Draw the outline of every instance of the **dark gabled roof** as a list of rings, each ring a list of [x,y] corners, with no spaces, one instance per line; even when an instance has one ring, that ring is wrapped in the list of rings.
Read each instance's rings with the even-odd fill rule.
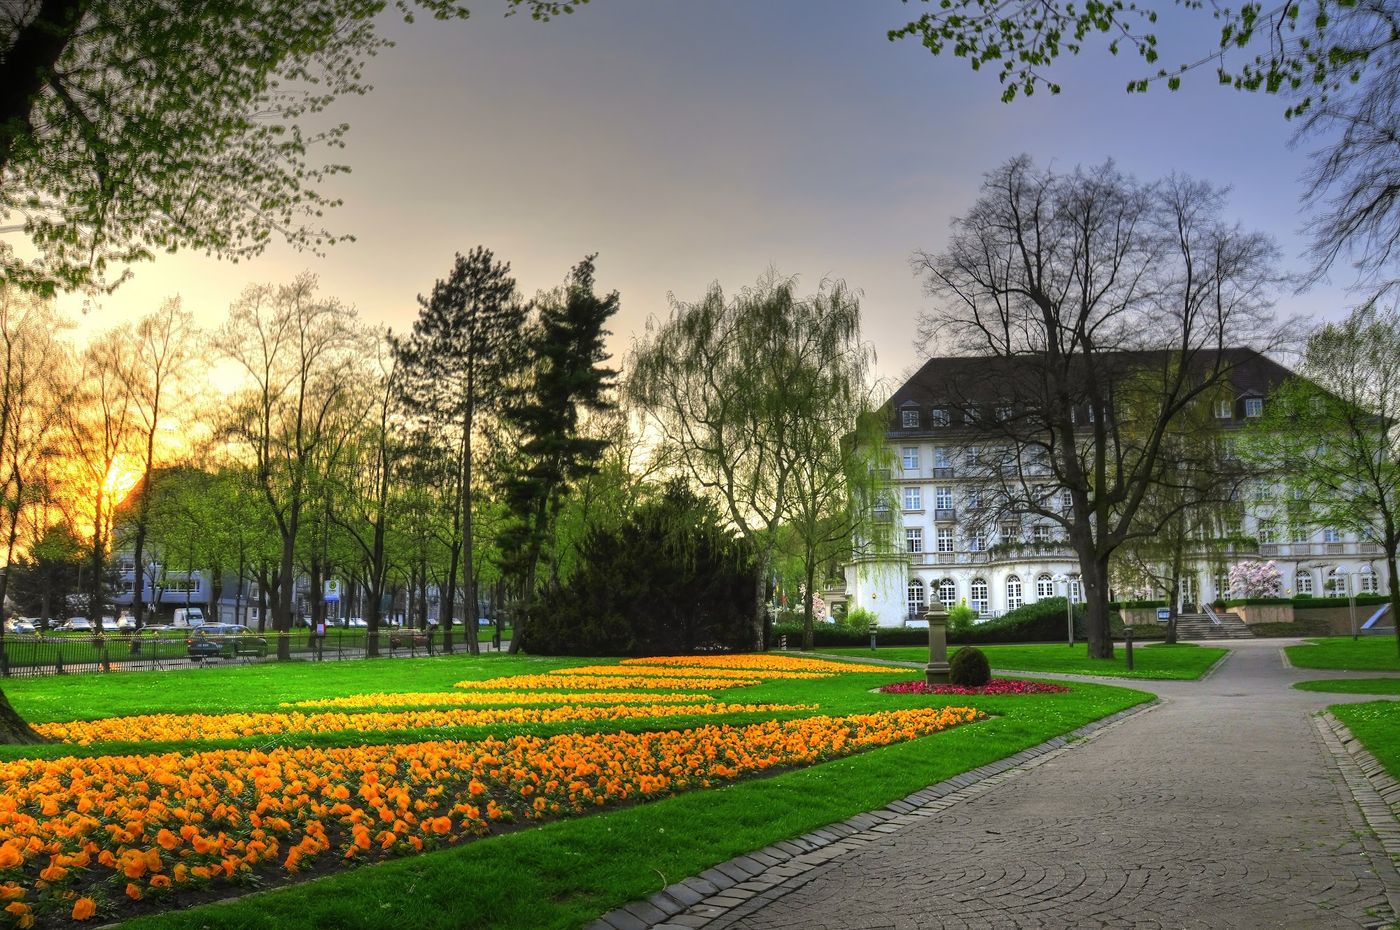
[[[929,430],[931,410],[946,407],[953,427],[970,424],[969,415],[989,417],[999,405],[1015,405],[1018,397],[1037,396],[1038,373],[1034,358],[1006,356],[954,356],[931,358],[891,396],[884,406],[893,428],[910,437]],[[1255,350],[1243,347],[1226,349],[1220,354],[1228,368],[1226,379],[1237,402],[1246,397],[1265,397],[1294,372]],[[1100,354],[1094,358],[1101,374],[1111,377],[1116,371],[1124,372],[1160,369],[1177,355],[1163,351],[1126,351]],[[912,408],[920,410],[920,423],[918,429],[903,430],[900,423],[900,411]],[[1202,369],[1214,363],[1216,355],[1204,352],[1197,360]]]

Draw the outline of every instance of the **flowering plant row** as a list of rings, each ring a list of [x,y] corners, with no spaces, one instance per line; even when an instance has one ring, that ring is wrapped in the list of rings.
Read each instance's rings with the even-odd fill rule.
[[[565,722],[612,721],[675,716],[709,715],[818,709],[812,704],[733,704],[707,702],[695,704],[662,704],[603,706],[575,705],[547,708],[512,707],[475,710],[421,710],[355,713],[262,712],[221,714],[157,714],[40,724],[34,728],[45,736],[83,745],[113,741],[151,742],[233,738],[291,733],[378,732],[501,724],[531,724]]]
[[[878,688],[879,692],[899,694],[976,695],[1000,695],[1058,693],[1068,692],[1070,688],[1055,684],[1005,679],[990,679],[986,685],[978,687],[969,687],[950,684],[929,685],[925,680],[914,680],[895,683]]]
[[[472,690],[527,689],[562,690],[655,689],[660,690],[711,691],[750,686],[763,683],[760,678],[731,678],[693,677],[679,673],[675,676],[630,675],[618,674],[594,675],[546,673],[503,677],[481,680],[465,680],[454,683],[453,687]]]
[[[733,669],[720,667],[681,665],[667,666],[641,665],[627,665],[625,659],[623,664],[613,665],[594,665],[563,668],[550,673],[561,676],[588,676],[607,675],[632,677],[703,676],[719,679],[801,679],[813,680],[831,677],[831,673],[814,670],[794,670]]]
[[[778,672],[784,671],[799,672],[851,673],[856,672],[889,672],[891,668],[853,662],[845,662],[785,655],[763,654],[718,654],[720,655],[653,657],[624,659],[621,664],[625,666],[663,666],[701,668],[712,670],[724,668],[751,671]]]
[[[626,704],[697,703],[713,701],[712,696],[701,693],[649,692],[494,692],[453,691],[439,692],[370,693],[281,703],[282,707],[321,708],[352,708],[450,705],[488,706],[493,705],[589,704]]]
[[[331,748],[304,747],[13,761],[0,765],[0,897],[6,901],[0,923],[29,928],[37,919],[118,917],[125,899],[177,903],[181,889],[249,884],[262,875],[295,873],[326,857],[360,860],[423,850],[490,833],[494,825],[577,814],[612,803],[661,797],[686,789],[706,787],[778,767],[805,765],[938,732],[983,716],[970,706],[914,709],[839,717],[817,716],[737,727],[721,725],[658,732],[585,734]]]

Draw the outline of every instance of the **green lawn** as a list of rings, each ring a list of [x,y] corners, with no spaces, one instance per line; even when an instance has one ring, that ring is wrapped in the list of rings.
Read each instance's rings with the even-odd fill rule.
[[[1377,758],[1392,777],[1400,779],[1400,703],[1389,701],[1377,701],[1364,703],[1336,705],[1329,708],[1330,712],[1346,725],[1370,752]]]
[[[1143,679],[1191,680],[1199,678],[1217,661],[1229,651],[1225,648],[1203,647],[1193,644],[1134,646],[1134,670],[1126,669],[1125,649],[1117,648],[1113,660],[1089,659],[1085,644],[1079,643],[1072,647],[1063,644],[999,645],[977,646],[988,656],[993,668],[1033,672],[1056,672]],[[883,647],[873,654],[868,648],[842,647],[816,650],[821,653],[858,657],[873,657],[898,661],[928,662],[927,647]],[[958,648],[950,647],[950,657]]]
[[[452,848],[357,869],[330,868],[335,874],[230,903],[157,914],[132,921],[132,927],[193,928],[257,928],[282,925],[317,928],[577,928],[600,914],[723,860],[885,803],[1150,698],[1149,694],[1086,682],[1065,694],[991,697],[938,697],[879,694],[871,689],[909,676],[881,670],[813,680],[776,680],[755,686],[709,692],[724,702],[814,703],[820,709],[784,714],[847,713],[912,707],[972,704],[992,716],[988,720],[815,766],[481,839]],[[129,714],[276,710],[285,701],[358,693],[449,690],[454,681],[543,672],[560,666],[601,661],[496,656],[234,666],[175,672],[136,672],[10,680],[5,688],[18,710],[36,722]],[[421,731],[397,734],[354,732],[279,739],[294,744],[357,744],[534,733],[667,729],[718,722],[711,718],[595,723]],[[77,754],[72,746],[8,747],[5,758],[204,748],[217,744],[191,741],[183,744],[96,744]],[[763,713],[723,718],[737,724],[779,715]],[[216,745],[257,745],[267,737]]]
[[[1320,679],[1297,682],[1292,687],[1301,690],[1315,692],[1349,694],[1372,694],[1379,695],[1400,694],[1400,678],[1369,678],[1367,679]]]
[[[1306,668],[1354,670],[1391,670],[1400,671],[1400,654],[1395,638],[1388,636],[1377,636],[1354,640],[1344,637],[1333,637],[1310,640],[1308,644],[1286,647],[1285,651],[1289,660],[1295,667]]]

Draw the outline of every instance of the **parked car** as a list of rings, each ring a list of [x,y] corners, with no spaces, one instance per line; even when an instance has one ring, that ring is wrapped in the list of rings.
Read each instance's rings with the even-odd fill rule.
[[[428,632],[414,628],[401,628],[391,631],[389,638],[389,644],[391,648],[426,647],[429,641]]]
[[[135,635],[150,638],[154,638],[173,635],[184,632],[168,624],[148,624],[142,626],[139,630],[135,631]]]
[[[235,624],[214,624],[206,623],[193,630],[186,641],[188,654],[192,661],[200,661],[206,658],[233,658],[244,655],[263,656],[268,655],[268,644],[266,639],[247,627]]]
[[[117,617],[117,626],[120,631],[130,631],[135,629],[135,619],[131,614],[124,612]]]
[[[54,627],[54,631],[69,632],[92,632],[94,629],[93,624],[87,618],[74,616],[70,618],[65,622]]]
[[[5,623],[5,628],[7,633],[18,634],[32,634],[36,632],[37,626],[34,621],[26,618],[13,618]]]
[[[100,621],[100,625],[103,632],[118,632],[121,628],[117,618],[110,616],[103,616]]]
[[[345,620],[344,625],[348,628],[364,629],[368,626],[367,621],[359,617],[350,617]]]
[[[172,623],[177,627],[197,627],[203,625],[206,621],[202,608],[178,608],[174,611]]]

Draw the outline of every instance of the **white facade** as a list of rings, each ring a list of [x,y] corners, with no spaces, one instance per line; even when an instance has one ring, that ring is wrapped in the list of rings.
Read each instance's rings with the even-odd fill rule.
[[[891,553],[865,556],[845,568],[848,609],[863,608],[874,613],[882,626],[898,626],[922,615],[927,604],[936,599],[949,606],[964,602],[986,618],[1047,597],[1082,599],[1077,558],[1063,538],[1063,528],[1051,518],[997,516],[998,508],[988,500],[988,475],[1008,466],[984,431],[986,423],[1009,415],[1013,401],[997,400],[957,408],[938,397],[938,364],[963,360],[933,360],[893,396],[888,434],[892,510],[887,514],[894,543]],[[1228,535],[1241,543],[1188,561],[1180,597],[1184,609],[1229,596],[1228,569],[1246,559],[1274,560],[1283,576],[1278,595],[1344,596],[1386,591],[1386,568],[1381,547],[1352,533],[1289,519],[1300,511],[1277,484],[1262,476],[1249,482],[1239,497],[1243,517]],[[1257,361],[1242,367],[1234,398],[1214,404],[1214,421],[1229,447],[1229,432],[1261,414],[1269,385],[1290,373],[1259,355]],[[1023,461],[1018,465],[1026,483],[1050,509],[1069,510],[1069,496],[1056,487],[1045,464]],[[1115,592],[1126,598],[1141,596],[1138,592]]]

